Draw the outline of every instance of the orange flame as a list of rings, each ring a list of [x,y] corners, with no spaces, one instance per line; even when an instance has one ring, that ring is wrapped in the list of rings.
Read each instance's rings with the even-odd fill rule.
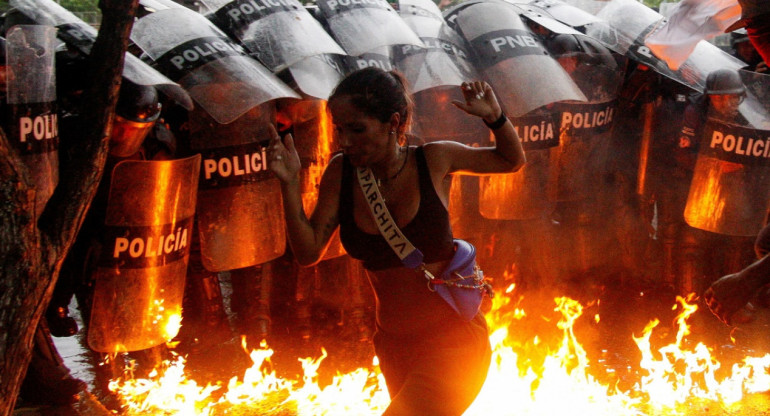
[[[689,350],[687,339],[690,329],[686,321],[697,309],[692,296],[676,299],[682,311],[677,317],[676,342],[653,351],[650,338],[659,320],[654,320],[647,325],[641,337],[634,339],[642,355],[640,367],[645,375],[628,391],[622,391],[616,386],[604,384],[591,375],[591,363],[572,328],[585,309],[579,302],[565,297],[555,298],[556,309],[561,316],[555,326],[562,332],[560,345],[548,345],[537,335],[523,338],[509,332],[509,324],[527,317],[520,307],[522,296],[514,296],[515,285],[511,285],[495,298],[487,318],[492,330],[490,338],[493,348],[493,356],[487,381],[477,399],[464,415],[552,415],[556,414],[601,415],[682,414],[681,406],[694,399],[712,402],[722,408],[731,406],[747,394],[770,391],[770,354],[760,358],[748,357],[742,363],[733,365],[730,374],[720,379],[717,373],[720,364],[702,342]],[[126,404],[127,414],[223,414],[246,408],[249,414],[350,415],[380,415],[386,408],[389,401],[383,377],[379,372],[376,359],[370,368],[360,368],[346,374],[337,374],[327,386],[320,386],[317,369],[328,354],[323,348],[321,357],[300,359],[304,374],[301,380],[286,380],[276,376],[268,360],[273,353],[264,342],[249,354],[253,363],[241,379],[232,378],[224,390],[221,385],[201,387],[184,375],[184,359],[178,357],[145,380],[132,379],[113,381],[109,386]]]

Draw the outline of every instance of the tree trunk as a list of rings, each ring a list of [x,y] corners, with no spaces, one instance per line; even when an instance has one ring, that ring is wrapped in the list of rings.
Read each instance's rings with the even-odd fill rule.
[[[125,51],[139,0],[101,0],[100,5],[103,15],[100,31],[91,52],[88,79],[93,82],[84,93],[88,99],[83,108],[82,142],[62,145],[60,153],[68,153],[71,157],[62,157],[60,181],[39,220],[35,223],[35,193],[27,176],[26,169],[15,154],[1,130],[0,137],[0,228],[0,415],[6,416],[12,413],[23,378],[30,360],[34,331],[51,297],[61,264],[77,233],[93,197],[102,174],[107,153],[107,142],[119,89]],[[69,144],[77,151],[66,151]]]

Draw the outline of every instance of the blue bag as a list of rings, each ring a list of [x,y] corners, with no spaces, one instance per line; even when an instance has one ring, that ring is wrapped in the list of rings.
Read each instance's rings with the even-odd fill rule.
[[[399,229],[385,205],[374,176],[369,168],[359,167],[357,171],[358,181],[379,231],[406,267],[421,270],[427,279],[429,288],[439,294],[458,314],[461,319],[469,321],[475,317],[479,310],[484,292],[493,297],[492,287],[484,281],[483,273],[476,263],[476,251],[474,246],[466,241],[459,239],[454,239],[455,253],[446,269],[440,276],[436,277],[426,269],[423,253],[417,248],[412,245]]]
[[[454,238],[455,253],[447,267],[438,278],[430,280],[430,286],[437,293],[455,310],[462,319],[469,321],[478,313],[484,293],[492,294],[490,285],[484,281],[483,273],[476,263],[476,251],[473,245],[464,240]]]

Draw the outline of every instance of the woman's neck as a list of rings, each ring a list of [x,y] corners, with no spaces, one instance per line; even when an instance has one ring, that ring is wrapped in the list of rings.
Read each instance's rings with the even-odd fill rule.
[[[372,170],[378,181],[378,183],[386,183],[396,179],[402,172],[407,164],[408,154],[408,147],[404,146],[398,146],[393,156],[379,166],[372,166]]]

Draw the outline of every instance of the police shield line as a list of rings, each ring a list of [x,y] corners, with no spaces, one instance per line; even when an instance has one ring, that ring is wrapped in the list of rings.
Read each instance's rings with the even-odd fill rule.
[[[25,164],[29,167],[36,191],[36,215],[40,215],[58,182],[59,175],[58,152],[59,141],[58,122],[58,112],[56,106],[56,77],[54,65],[55,29],[49,26],[27,25],[16,25],[6,32],[7,103],[9,112],[2,116],[8,119],[6,125],[11,127],[7,132],[11,142]]]
[[[93,350],[110,353],[146,350],[179,338],[194,344],[223,327],[222,339],[232,339],[224,299],[229,297],[231,310],[249,323],[236,329],[241,333],[265,338],[274,322],[276,276],[287,253],[280,185],[267,168],[265,147],[273,125],[294,137],[303,162],[303,198],[306,210],[312,210],[323,169],[336,147],[325,101],[340,78],[353,70],[371,66],[401,71],[412,86],[417,107],[412,137],[421,143],[447,139],[470,145],[487,145],[492,136],[482,125],[470,123],[450,105],[459,83],[478,76],[493,85],[525,148],[528,164],[518,173],[480,178],[455,178],[454,187],[462,196],[452,223],[460,237],[482,242],[495,238],[510,243],[513,258],[529,273],[532,286],[581,276],[601,266],[615,267],[613,243],[624,238],[606,231],[608,222],[628,231],[649,220],[635,211],[628,223],[606,205],[620,204],[608,190],[627,185],[633,198],[651,200],[665,215],[660,225],[729,236],[751,236],[762,227],[770,197],[764,186],[770,149],[766,78],[741,71],[741,102],[729,113],[706,110],[689,149],[663,139],[662,127],[628,115],[641,109],[623,103],[637,64],[653,68],[655,85],[672,84],[686,94],[703,94],[710,72],[741,67],[736,59],[705,45],[684,66],[673,72],[644,50],[643,37],[653,30],[659,16],[622,0],[613,0],[599,13],[559,14],[572,6],[553,0],[535,2],[528,6],[499,1],[470,1],[441,12],[431,1],[404,0],[395,9],[383,0],[323,0],[315,11],[293,0],[205,0],[200,13],[166,0],[148,1],[131,34],[134,55],[128,55],[123,85],[137,85],[161,91],[160,114],[122,115],[110,147],[113,156],[99,224],[95,225],[77,266],[64,266],[63,273],[79,268],[88,289],[88,343]],[[46,1],[14,0],[10,3],[39,24],[34,27],[17,26],[6,32],[9,71],[39,79],[9,78],[8,103],[14,118],[10,129],[35,172],[47,175],[36,185],[50,194],[56,185],[58,125],[57,97],[47,92],[33,99],[32,86],[50,92],[54,81],[52,60],[40,64],[40,71],[20,71],[50,56],[51,42],[31,41],[34,35],[52,37],[55,26],[67,47],[87,56],[95,32]],[[295,271],[290,291],[302,338],[311,337],[313,297],[337,298],[324,294],[324,274],[343,273],[350,318],[361,341],[370,339],[371,324],[366,315],[366,291],[360,266],[349,260],[335,239],[320,266]],[[672,144],[693,162],[676,189],[659,176],[648,194],[632,189],[650,177],[636,177],[651,160],[641,158],[646,128],[653,147]],[[672,283],[678,291],[701,288],[711,276],[691,274]],[[612,158],[621,145],[634,172],[613,171]],[[672,251],[695,240],[670,231]],[[151,145],[163,147],[166,161],[145,157]],[[634,257],[625,268],[645,269],[644,260]],[[649,98],[650,107],[663,111],[662,97]],[[532,232],[543,237],[535,243],[519,237]],[[220,279],[229,279],[233,292],[223,293]],[[670,269],[678,256],[661,254]],[[649,168],[648,175],[664,175]]]

